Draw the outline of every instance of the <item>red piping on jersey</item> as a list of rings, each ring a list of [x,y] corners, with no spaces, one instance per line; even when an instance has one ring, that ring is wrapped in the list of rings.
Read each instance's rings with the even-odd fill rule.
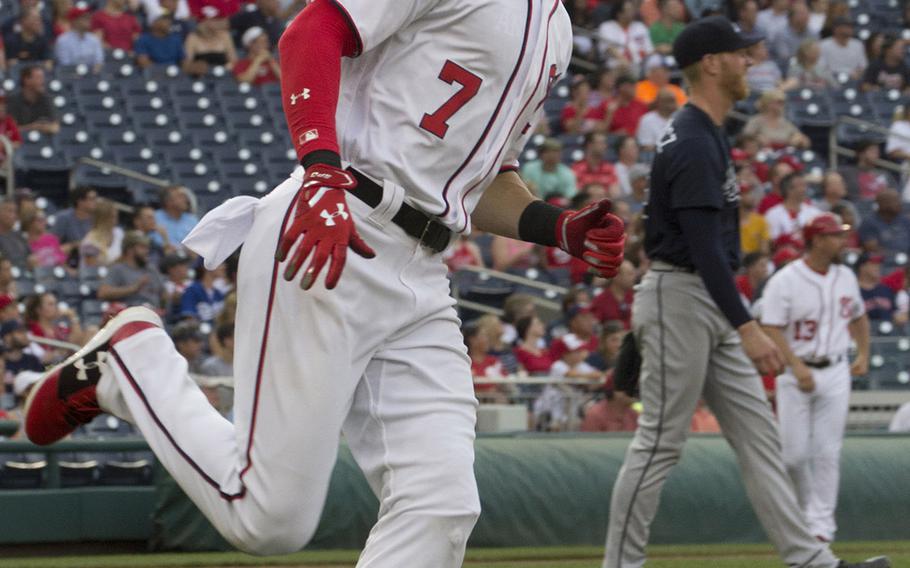
[[[140,398],[155,423],[179,454],[200,476],[204,481],[215,489],[224,500],[231,501],[243,498],[246,493],[246,488],[243,484],[243,477],[251,469],[253,462],[251,454],[253,445],[261,386],[271,318],[276,290],[279,262],[274,260],[266,311],[266,317],[258,359],[252,410],[247,446],[245,452],[246,464],[240,473],[241,488],[239,492],[231,494],[224,492],[216,481],[212,478],[183,450],[167,428],[154,411],[141,388],[113,347],[111,350],[118,364],[123,371],[132,387]],[[284,234],[291,213],[294,209],[293,201],[285,213],[281,226],[280,234]]]
[[[831,343],[833,335],[833,330],[836,323],[836,318],[840,312],[836,310],[832,310],[830,318],[829,334],[827,342],[826,355],[833,355],[831,352]],[[834,277],[832,280],[830,288],[830,296],[833,301],[840,301],[835,295],[837,288],[837,282],[840,274],[840,270],[834,272]]]
[[[530,33],[530,28],[533,15],[533,4],[532,0],[528,0],[527,5],[528,5],[526,22],[523,41],[520,53],[515,66],[494,112],[491,118],[487,124],[480,138],[475,145],[464,162],[459,167],[446,183],[443,193],[443,198],[446,205],[440,216],[445,216],[451,209],[451,205],[447,198],[447,194],[453,182],[462,172],[471,161],[478,151],[481,145],[488,135],[500,112],[520,68],[525,55]]]
[[[355,57],[362,51],[362,41],[348,13],[335,0],[316,0],[300,13],[282,35],[279,41],[282,103],[286,120],[298,158],[302,160],[307,154],[319,150],[339,153],[336,128],[336,110],[340,89],[342,57]]]
[[[229,494],[222,491],[218,483],[208,475],[204,471],[179,445],[170,432],[165,426],[154,411],[141,388],[120,357],[116,350],[113,347],[110,351],[132,387],[141,400],[147,411],[155,423],[171,444],[185,461],[196,471],[205,482],[219,492],[219,495],[224,499],[230,501],[243,497],[245,493],[245,487],[242,487],[240,492],[236,494]]]
[[[542,58],[540,71],[533,91],[517,115],[515,120],[509,131],[505,142],[498,152],[493,162],[495,164],[499,162],[499,159],[506,147],[509,138],[520,121],[522,115],[536,95],[543,77],[547,59],[549,44],[549,29],[552,18],[558,8],[560,0],[554,0],[554,4],[547,18],[545,40],[545,47]],[[465,225],[458,232],[464,231],[467,227],[468,217],[465,205],[464,205],[466,197],[481,184],[483,180],[487,178],[492,170],[492,166],[485,174],[480,181],[468,189],[462,196],[460,204],[465,217]],[[501,174],[507,171],[516,171],[519,169],[514,166],[507,166],[499,170]]]
[[[824,289],[816,282],[807,276],[808,275],[799,270],[795,271],[813,287],[816,288],[819,297],[821,298],[820,302],[820,312],[818,321],[820,326],[825,314]],[[813,358],[817,358],[819,356],[818,351],[821,346],[821,334],[816,332],[815,337],[816,347],[813,352]],[[807,265],[803,261],[803,265]]]

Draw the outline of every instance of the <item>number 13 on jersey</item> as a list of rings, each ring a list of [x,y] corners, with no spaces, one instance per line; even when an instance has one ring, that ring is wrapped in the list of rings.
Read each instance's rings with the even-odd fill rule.
[[[483,79],[448,59],[439,74],[438,78],[448,84],[457,83],[462,87],[432,114],[424,114],[419,126],[443,140],[449,128],[448,120],[477,95]]]

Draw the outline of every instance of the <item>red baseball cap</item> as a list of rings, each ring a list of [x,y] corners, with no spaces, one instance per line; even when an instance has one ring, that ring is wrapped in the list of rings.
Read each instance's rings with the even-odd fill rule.
[[[803,238],[806,243],[809,243],[812,237],[818,235],[822,235],[837,234],[849,231],[851,227],[843,223],[839,216],[831,213],[823,213],[812,218],[808,224],[803,227]]]
[[[67,14],[67,18],[69,21],[73,21],[83,16],[90,14],[92,11],[89,7],[83,6],[74,6],[68,10]]]
[[[798,249],[790,245],[786,245],[779,248],[774,254],[772,258],[772,263],[778,268],[788,263],[801,257],[800,253]]]

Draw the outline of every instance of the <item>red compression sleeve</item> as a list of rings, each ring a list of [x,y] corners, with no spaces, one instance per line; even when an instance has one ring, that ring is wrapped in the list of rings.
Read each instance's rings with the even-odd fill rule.
[[[359,56],[361,42],[358,33],[342,9],[331,0],[315,0],[300,13],[282,35],[279,44],[282,99],[286,119],[298,157],[306,166],[306,157],[314,152],[339,154],[335,120],[341,72],[341,58]]]

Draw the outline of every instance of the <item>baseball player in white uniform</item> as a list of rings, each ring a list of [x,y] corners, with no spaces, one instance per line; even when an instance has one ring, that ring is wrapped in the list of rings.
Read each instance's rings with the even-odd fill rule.
[[[551,86],[565,73],[572,49],[571,23],[560,0],[315,0],[289,25],[280,42],[283,107],[302,166],[262,200],[235,198],[208,214],[185,242],[214,265],[244,242],[239,266],[236,329],[234,424],[222,418],[188,376],[186,364],[152,312],[140,307],[121,312],[79,352],[46,375],[27,403],[26,433],[37,444],[53,443],[104,410],[136,423],[162,463],[219,531],[239,549],[258,554],[287,553],[304,547],[317,527],[342,433],[380,502],[379,517],[357,565],[362,568],[447,568],[461,565],[467,539],[480,511],[473,470],[476,398],[441,252],[473,224],[496,234],[561,248],[611,278],[622,260],[623,225],[604,200],[579,211],[561,210],[534,198],[515,172],[519,152],[525,146]]]
[[[840,263],[849,227],[833,214],[825,213],[814,217],[803,229],[803,236],[808,248],[804,258],[790,263],[772,276],[765,289],[761,303],[761,320],[770,337],[777,343],[789,363],[786,371],[777,378],[776,392],[784,462],[797,490],[798,499],[813,533],[819,540],[830,542],[836,532],[835,514],[839,481],[839,462],[849,403],[851,375],[864,375],[868,369],[870,338],[869,325],[856,276],[850,269]],[[852,364],[848,363],[847,353],[851,336],[856,343],[858,353]]]

